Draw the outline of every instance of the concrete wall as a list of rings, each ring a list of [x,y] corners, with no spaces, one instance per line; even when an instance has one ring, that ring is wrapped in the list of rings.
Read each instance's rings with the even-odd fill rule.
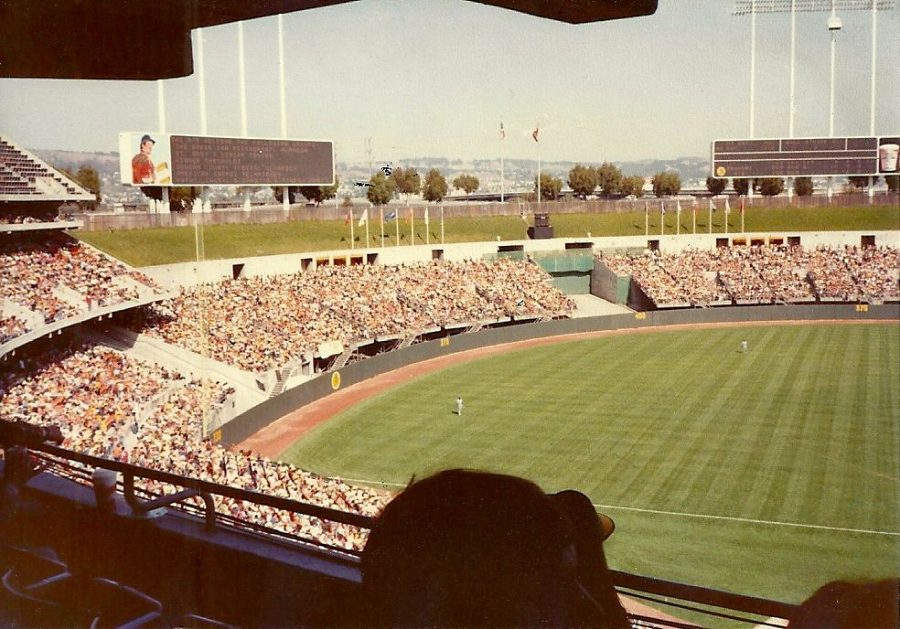
[[[146,267],[141,270],[166,286],[192,285],[202,282],[211,282],[232,277],[234,265],[243,264],[243,277],[262,276],[300,271],[308,263],[312,269],[317,263],[330,264],[337,259],[344,263],[351,263],[353,258],[365,261],[372,258],[379,264],[392,265],[426,261],[438,256],[446,260],[457,261],[480,258],[497,253],[500,246],[505,248],[520,246],[525,254],[564,253],[567,244],[590,242],[594,250],[629,249],[645,249],[649,240],[658,240],[660,250],[668,252],[677,252],[688,248],[711,249],[715,247],[717,238],[742,239],[749,243],[752,238],[767,241],[774,238],[787,242],[788,237],[798,237],[802,246],[812,248],[822,244],[837,247],[847,244],[859,246],[863,235],[874,236],[876,245],[900,247],[900,232],[896,231],[854,232],[803,232],[683,235],[679,236],[640,236],[589,238],[559,238],[555,239],[422,245],[378,248],[340,250],[192,262]]]
[[[288,413],[340,389],[392,370],[433,358],[482,347],[509,343],[521,340],[595,331],[649,328],[667,325],[683,325],[708,323],[747,323],[777,321],[840,320],[900,320],[900,304],[880,305],[830,304],[826,305],[732,307],[643,312],[620,315],[551,321],[492,329],[430,341],[363,360],[331,373],[325,373],[311,381],[289,390],[240,415],[222,427],[214,437],[226,444],[238,443]]]

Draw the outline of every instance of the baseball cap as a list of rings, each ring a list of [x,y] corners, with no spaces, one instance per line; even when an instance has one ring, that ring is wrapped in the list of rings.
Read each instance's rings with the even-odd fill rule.
[[[141,139],[140,143],[142,146],[145,142],[149,141],[155,144],[155,140],[149,135],[148,134],[144,134]]]

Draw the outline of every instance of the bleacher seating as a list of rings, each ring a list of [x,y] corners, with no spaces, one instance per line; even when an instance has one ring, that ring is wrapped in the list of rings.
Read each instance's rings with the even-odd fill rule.
[[[772,245],[723,247],[708,251],[692,250],[675,253],[648,251],[639,256],[612,255],[599,258],[609,269],[620,276],[630,276],[658,307],[673,307],[820,302],[869,302],[874,303],[900,300],[900,250],[892,247],[819,247],[812,249]]]
[[[72,181],[27,151],[15,145],[7,138],[0,137],[0,197],[53,197],[62,200],[93,200],[94,196],[77,183]]]
[[[59,232],[39,231],[0,236],[0,343],[37,327],[90,311],[96,308],[138,299],[144,293],[159,291],[159,287],[147,276],[131,269],[87,245]]]

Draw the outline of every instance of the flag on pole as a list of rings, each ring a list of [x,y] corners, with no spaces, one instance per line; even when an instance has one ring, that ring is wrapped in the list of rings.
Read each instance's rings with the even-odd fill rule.
[[[664,203],[664,201],[661,201],[660,204],[661,214],[664,215],[665,215],[666,211]]]
[[[745,198],[741,197],[740,202],[740,212],[743,217],[745,206],[744,199]]]
[[[730,214],[730,206],[728,198],[726,196],[725,201],[725,210],[726,216],[729,212]]]
[[[344,226],[346,226],[350,224],[351,220],[351,212],[347,211],[349,212],[345,215],[344,224]]]
[[[680,204],[680,200],[676,200],[676,212],[678,216],[680,216],[682,211],[681,205]]]
[[[427,206],[424,209],[424,220],[426,223],[427,224],[429,220],[429,210]]]
[[[716,207],[712,199],[710,199],[709,202],[709,211],[712,213],[716,212]]]
[[[500,140],[504,140],[506,136],[504,126],[502,121],[500,124]]]
[[[540,125],[536,126],[532,133],[532,137],[535,142],[539,142],[539,126]]]
[[[388,214],[385,215],[385,220],[390,221],[395,219],[397,215],[395,210],[391,210]]]
[[[362,227],[362,226],[367,224],[368,222],[368,208],[366,208],[361,215],[359,220],[358,223],[358,227]]]

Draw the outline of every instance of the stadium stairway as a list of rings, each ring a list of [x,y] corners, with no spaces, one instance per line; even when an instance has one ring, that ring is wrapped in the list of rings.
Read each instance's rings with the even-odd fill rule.
[[[161,364],[185,374],[221,381],[235,388],[235,413],[240,414],[264,401],[269,396],[261,389],[255,376],[248,372],[152,337],[134,332],[124,328],[113,326],[102,332],[96,329],[85,333],[86,337],[95,342],[120,351],[137,359]]]

